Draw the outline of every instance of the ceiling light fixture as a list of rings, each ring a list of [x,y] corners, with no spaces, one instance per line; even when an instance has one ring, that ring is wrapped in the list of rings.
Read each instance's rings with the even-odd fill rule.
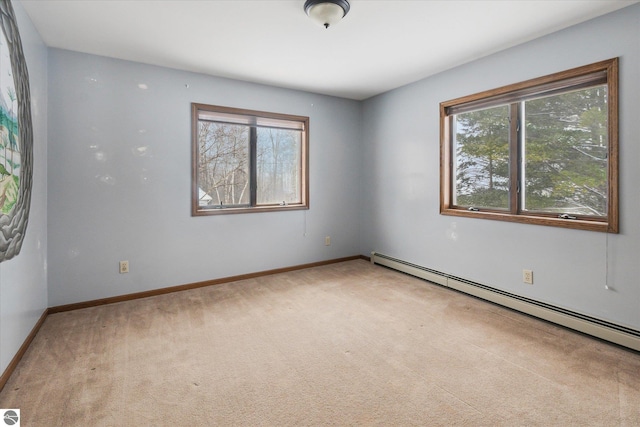
[[[306,13],[311,19],[327,28],[331,25],[335,24],[341,20],[350,10],[350,6],[348,0],[307,0],[304,5],[304,9]]]

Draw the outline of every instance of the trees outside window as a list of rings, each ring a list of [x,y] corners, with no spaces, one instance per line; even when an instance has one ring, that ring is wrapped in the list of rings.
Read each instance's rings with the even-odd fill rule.
[[[294,116],[198,104],[192,104],[193,126],[193,160],[192,215],[203,215],[308,208],[307,156],[308,148],[308,117]]]
[[[617,163],[617,58],[583,67],[447,102],[441,104],[441,214],[504,220],[612,232],[618,232]]]
[[[509,109],[507,105],[460,114],[456,116],[454,140],[456,156],[455,172],[456,176],[456,190],[454,194],[456,203],[462,206],[480,206],[488,208],[505,210],[509,208]]]

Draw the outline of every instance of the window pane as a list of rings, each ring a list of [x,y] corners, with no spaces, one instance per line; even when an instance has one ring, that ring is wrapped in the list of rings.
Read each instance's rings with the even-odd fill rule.
[[[594,87],[524,102],[525,131],[524,136],[524,157],[523,180],[525,184],[525,190],[523,194],[523,209],[529,210],[580,215],[607,216],[607,157],[608,149],[606,85]]]
[[[198,168],[199,206],[230,206],[245,205],[249,203],[249,126],[226,124],[205,121],[198,121]]]
[[[483,208],[498,209],[509,209],[509,106],[506,105],[487,109],[458,114],[454,116],[454,149],[455,157],[454,174],[455,188],[453,194],[455,205]]]
[[[301,203],[301,131],[258,127],[257,132],[257,149],[256,153],[257,159],[257,204]]]

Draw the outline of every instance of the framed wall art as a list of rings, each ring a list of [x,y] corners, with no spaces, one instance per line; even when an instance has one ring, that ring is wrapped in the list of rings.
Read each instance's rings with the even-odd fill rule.
[[[33,135],[31,115],[29,79],[25,58],[13,8],[10,0],[0,0],[0,25],[2,29],[0,36],[0,262],[10,259],[19,254],[27,227],[31,198],[33,166]]]

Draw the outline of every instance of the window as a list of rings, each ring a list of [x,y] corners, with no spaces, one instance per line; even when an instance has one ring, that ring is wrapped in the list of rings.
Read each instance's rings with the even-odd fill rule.
[[[308,209],[308,137],[309,117],[303,117],[198,104],[192,105],[192,215],[204,215],[301,209]]]
[[[440,104],[441,143],[441,214],[501,220],[618,233],[618,118],[617,105],[618,59],[614,59],[445,102]]]

